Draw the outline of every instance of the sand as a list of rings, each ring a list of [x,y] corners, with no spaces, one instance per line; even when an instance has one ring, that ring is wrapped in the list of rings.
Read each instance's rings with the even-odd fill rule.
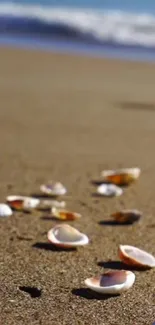
[[[101,297],[86,289],[84,281],[87,277],[99,274],[108,269],[118,269],[122,267],[118,257],[118,244],[132,244],[155,254],[154,240],[155,236],[155,153],[154,149],[155,127],[155,65],[147,63],[134,63],[47,53],[26,51],[1,48],[0,73],[0,180],[0,198],[3,203],[7,194],[24,194],[29,195],[38,191],[40,184],[51,179],[60,180],[66,185],[68,192],[66,199],[69,208],[82,214],[83,218],[71,224],[87,234],[91,243],[86,247],[81,247],[74,251],[58,251],[47,244],[46,232],[57,222],[46,218],[46,214],[36,212],[32,214],[15,213],[11,218],[0,220],[0,325],[58,325],[151,325],[155,318],[155,294],[154,290],[155,276],[154,270],[142,272],[135,270],[136,280],[133,288],[118,297]],[[126,189],[124,195],[119,198],[98,198],[93,195],[96,189],[90,182],[99,176],[102,170],[108,168],[131,167],[138,166],[142,168],[142,173],[138,182]],[[108,221],[111,213],[122,208],[135,208],[144,212],[142,221],[131,226],[113,226],[102,221]],[[41,291],[35,293],[40,296],[34,298],[20,288],[24,286],[35,287]]]

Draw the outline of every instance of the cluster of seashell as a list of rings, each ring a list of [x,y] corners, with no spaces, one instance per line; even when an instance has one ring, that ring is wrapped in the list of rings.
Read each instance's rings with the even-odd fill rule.
[[[82,217],[79,213],[71,211],[65,209],[66,205],[66,201],[58,201],[55,199],[43,199],[19,195],[17,196],[8,196],[6,199],[7,204],[0,204],[0,217],[5,217],[13,215],[13,210],[22,211],[45,210],[49,210],[52,218],[62,221],[69,221],[78,220]],[[132,287],[135,281],[135,275],[132,271],[126,270],[117,270],[115,271],[108,271],[101,275],[92,277],[85,280],[85,285],[92,290],[102,294],[119,294],[127,290]],[[140,168],[127,168],[125,169],[121,169],[114,171],[103,171],[101,174],[103,183],[97,188],[97,193],[104,196],[120,196],[123,192],[121,186],[128,185],[137,180],[140,175]],[[86,234],[83,233],[66,223],[62,223],[55,226],[47,232],[47,236],[48,240],[52,245],[63,248],[68,249],[89,244],[89,239]],[[120,245],[118,251],[120,260],[125,264],[138,269],[147,269],[155,267],[155,257],[143,250],[133,246],[125,245]],[[135,222],[139,221],[142,216],[141,212],[137,210],[129,210],[125,210],[115,212],[111,216],[116,223],[121,224],[132,224]],[[67,192],[66,188],[59,182],[54,182],[52,181],[47,184],[41,185],[40,188],[41,193],[45,196],[51,197],[64,196]]]
[[[26,196],[16,195],[10,195],[12,196],[7,196],[6,200],[6,204],[2,203],[0,205],[0,217],[7,217],[12,215],[14,210],[19,211],[32,211],[36,209],[39,210],[52,210],[52,208],[62,209],[66,207],[66,202],[64,201],[59,201],[55,199],[50,199],[48,200]],[[54,197],[65,195],[67,192],[66,188],[59,182],[55,182],[51,181],[46,185],[41,185],[40,189],[41,193],[45,196]]]
[[[135,281],[135,274],[131,271],[122,270],[116,271],[108,271],[101,275],[92,277],[85,280],[85,285],[90,289],[99,293],[116,295],[131,288]],[[97,189],[97,193],[104,196],[119,196],[124,192],[120,186],[128,185],[137,180],[140,175],[140,168],[129,168],[127,169],[122,169],[114,171],[103,171],[101,174],[102,178],[101,185]],[[155,257],[148,253],[143,250],[133,246],[127,245],[120,245],[118,251],[119,256],[121,261],[125,264],[138,269],[147,269],[155,267]],[[125,209],[127,210],[118,211],[112,214],[111,216],[116,223],[121,224],[132,224],[138,221],[142,217],[142,213],[137,210],[129,210]]]
[[[126,168],[115,170],[105,170],[101,172],[101,176],[100,183],[101,183],[97,188],[97,194],[101,195],[102,196],[109,196],[107,197],[119,196],[123,194],[123,191],[122,186],[127,186],[134,182],[139,178],[141,171],[138,167],[134,167],[136,168]]]
[[[116,295],[121,293],[127,290],[132,287],[135,281],[135,274],[131,271],[122,270],[118,271],[109,271],[104,273],[103,275],[97,276],[92,277],[85,280],[85,285],[90,289],[99,293],[105,294]],[[149,269],[155,267],[155,257],[152,255],[136,247],[127,245],[120,245],[118,250],[119,256],[121,260],[124,264],[128,265],[131,267],[135,267],[138,269]]]

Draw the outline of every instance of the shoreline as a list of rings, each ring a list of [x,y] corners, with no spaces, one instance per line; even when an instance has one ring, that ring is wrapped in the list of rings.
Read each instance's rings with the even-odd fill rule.
[[[0,48],[10,47],[18,49],[28,50],[32,50],[63,54],[70,55],[70,54],[88,57],[96,58],[124,60],[134,62],[155,62],[155,48],[132,46],[105,44],[91,44],[78,41],[72,41],[53,39],[54,38],[49,39],[36,37],[24,36],[12,36],[6,35],[4,36],[0,35]]]

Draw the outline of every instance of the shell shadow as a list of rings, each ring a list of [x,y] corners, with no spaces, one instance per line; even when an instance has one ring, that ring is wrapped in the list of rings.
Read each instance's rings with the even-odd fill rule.
[[[40,242],[38,242],[32,245],[33,249],[34,248],[50,251],[57,252],[67,252],[76,251],[77,249],[73,247],[74,248],[68,248],[58,247],[51,244],[53,243]]]
[[[155,113],[155,105],[154,103],[150,103],[136,102],[121,102],[117,104],[119,105],[118,106],[122,109],[133,110],[139,110],[154,111]]]
[[[30,196],[34,198],[43,199],[57,198],[59,196],[55,195],[50,195],[50,196],[46,194],[40,193],[31,193]]]
[[[45,216],[40,217],[40,219],[47,221],[51,221],[56,220],[52,217],[47,215]]]
[[[19,290],[29,294],[31,297],[32,298],[37,298],[41,296],[42,290],[36,287],[24,286],[19,286]]]
[[[91,289],[85,288],[75,288],[72,290],[72,294],[78,297],[80,297],[84,298],[88,300],[108,300],[108,299],[116,297],[116,295],[110,295],[100,294],[96,292],[89,290]],[[118,294],[117,296],[119,296]]]
[[[41,219],[47,221],[54,221],[60,223],[61,221],[65,221],[66,220],[62,220],[57,218],[53,216],[51,216],[45,215],[47,216],[42,216]]]
[[[100,180],[91,180],[90,183],[95,186],[98,186],[104,184],[109,185],[107,184],[111,185],[109,184],[114,184],[115,185],[113,182],[111,182]],[[126,188],[132,185],[130,184],[126,184],[122,183],[122,184],[116,186],[118,186],[122,188]]]
[[[141,269],[135,266],[131,266],[124,263],[120,261],[115,260],[113,261],[101,261],[97,263],[97,265],[106,269],[122,270],[133,271],[146,271],[145,269]]]
[[[109,184],[109,182],[106,182],[102,180],[91,180],[90,183],[95,186],[98,186],[102,184]]]
[[[154,228],[155,226],[155,224],[151,224],[146,226],[148,228]]]
[[[122,226],[133,225],[133,222],[128,222],[122,223],[122,224],[114,220],[102,220],[97,224],[107,226]]]

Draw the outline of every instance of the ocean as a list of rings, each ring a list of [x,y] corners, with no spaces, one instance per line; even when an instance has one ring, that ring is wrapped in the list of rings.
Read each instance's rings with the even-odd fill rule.
[[[72,0],[17,0],[12,2],[4,1],[0,1],[0,45],[21,47],[23,48],[40,49],[59,52],[84,54],[88,55],[124,58],[136,60],[144,60],[155,61],[155,0]]]

